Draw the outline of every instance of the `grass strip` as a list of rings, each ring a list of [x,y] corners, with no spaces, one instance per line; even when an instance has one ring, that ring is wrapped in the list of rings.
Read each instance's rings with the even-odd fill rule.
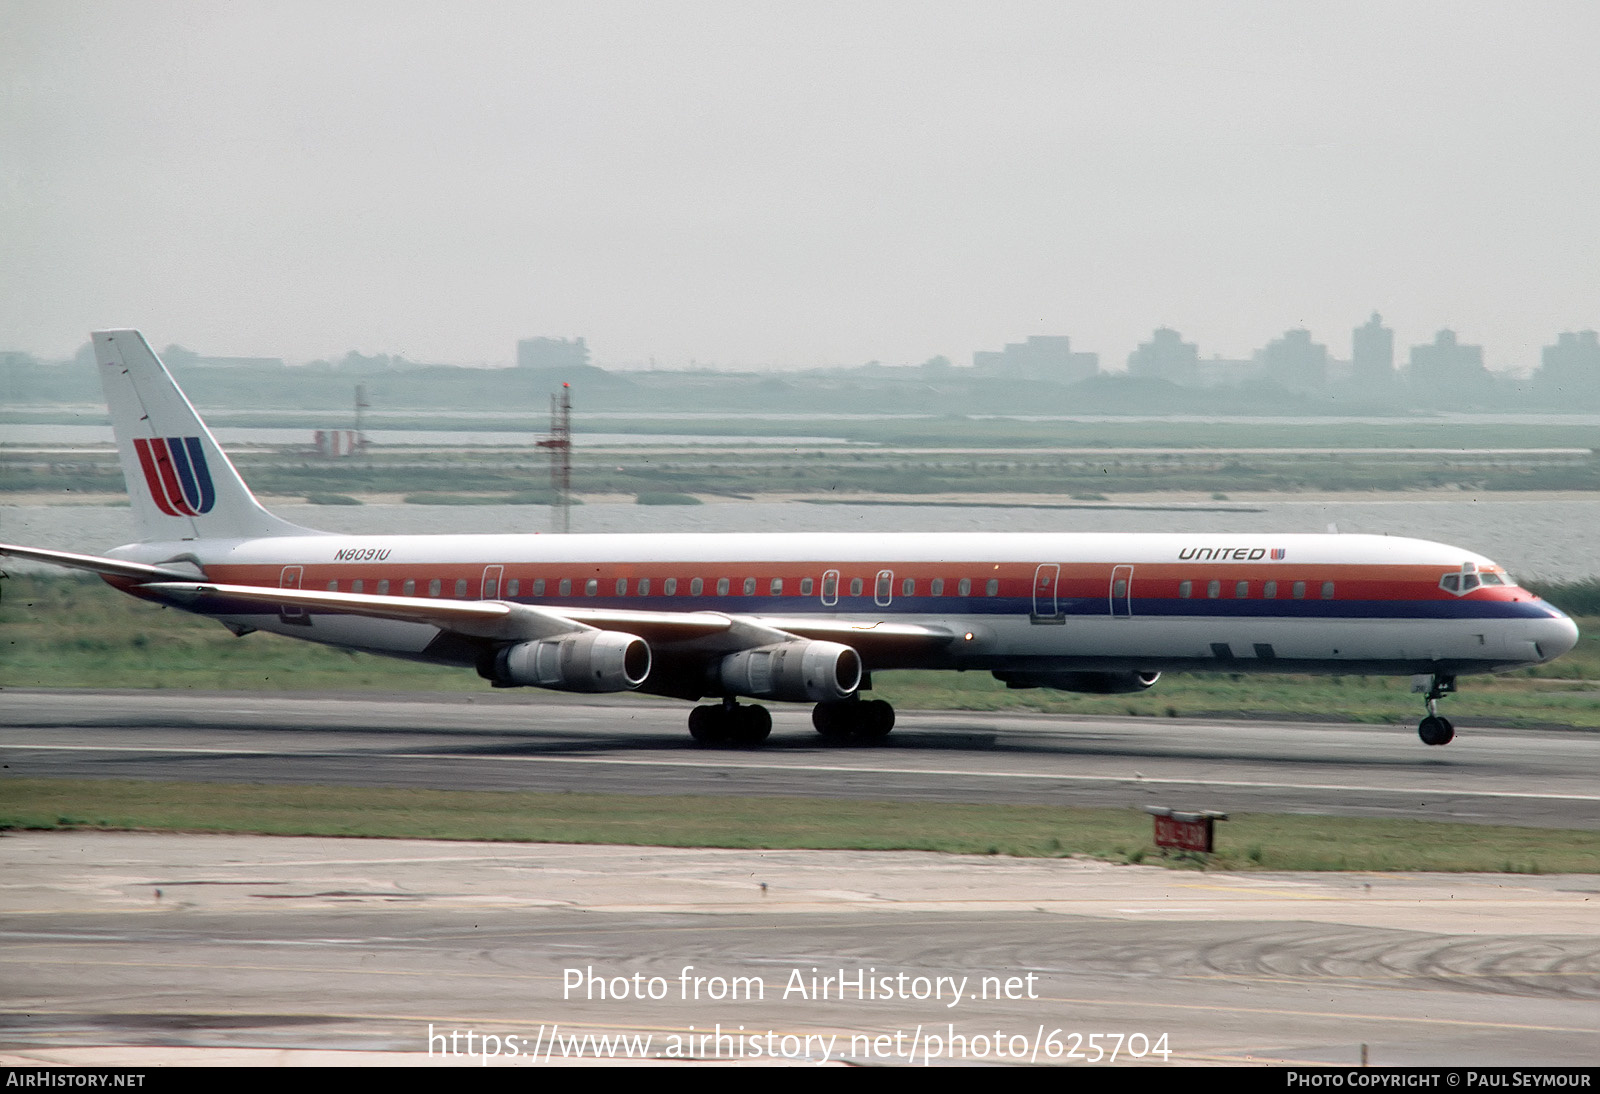
[[[0,782],[0,828],[39,830],[119,830],[767,849],[911,850],[1024,857],[1085,856],[1113,862],[1200,866],[1198,855],[1162,857],[1151,841],[1152,819],[1140,810],[1019,805],[908,803],[777,797],[656,796],[14,778]],[[1600,873],[1600,833],[1408,820],[1246,814],[1218,824],[1219,851],[1203,865],[1230,870],[1309,870]]]

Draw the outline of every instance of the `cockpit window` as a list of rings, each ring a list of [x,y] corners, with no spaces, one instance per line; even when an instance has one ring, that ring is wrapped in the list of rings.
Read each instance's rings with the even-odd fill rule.
[[[1481,587],[1497,587],[1514,586],[1515,582],[1507,574],[1488,570],[1480,570],[1476,564],[1466,561],[1458,571],[1445,574],[1440,578],[1439,585],[1444,590],[1458,596],[1465,595]]]

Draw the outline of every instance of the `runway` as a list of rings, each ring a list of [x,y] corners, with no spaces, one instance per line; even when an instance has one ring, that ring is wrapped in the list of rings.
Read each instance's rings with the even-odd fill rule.
[[[1594,1064],[1600,1030],[1600,885],[1591,877],[1221,874],[1069,861],[905,853],[742,851],[104,833],[9,833],[0,843],[0,1062],[144,1067],[170,1062],[519,1064],[648,1057],[750,1063],[1015,1063],[1359,1064],[1364,1045],[1373,1065]]]
[[[810,727],[808,708],[773,704],[774,736],[759,750],[714,750],[694,745],[683,726],[688,705],[625,697],[424,694],[406,697],[7,690],[0,697],[0,763],[9,775],[657,794],[734,794],[1123,806],[1162,804],[1185,809],[1401,817],[1600,830],[1600,734],[1581,731],[1469,728],[1442,749],[1422,746],[1411,728],[1282,721],[1216,721],[903,711],[887,744],[873,748],[828,747]]]
[[[1201,1063],[1358,1064],[1364,1044],[1373,1064],[1593,1064],[1600,1025],[1600,885],[1593,876],[1217,874],[1081,862],[899,853],[710,850],[94,833],[7,833],[0,852],[0,1061],[137,1066],[184,1062],[484,1064],[555,1064],[644,1051],[651,1058],[750,1063],[1110,1063]],[[883,748],[826,748],[801,709],[774,706],[776,732],[764,749],[719,752],[694,746],[682,725],[686,707],[631,698],[7,692],[0,694],[0,771],[3,775],[811,796],[1280,810],[1600,828],[1600,734],[1471,728],[1445,749],[1426,749],[1406,727],[906,712]],[[840,985],[869,984],[889,994],[865,999]]]

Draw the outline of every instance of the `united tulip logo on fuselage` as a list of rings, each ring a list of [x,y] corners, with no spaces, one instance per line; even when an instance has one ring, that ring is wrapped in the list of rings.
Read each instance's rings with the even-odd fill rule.
[[[142,469],[156,505],[165,514],[175,516],[197,516],[209,512],[215,504],[215,491],[199,437],[150,438],[135,438],[133,442]]]

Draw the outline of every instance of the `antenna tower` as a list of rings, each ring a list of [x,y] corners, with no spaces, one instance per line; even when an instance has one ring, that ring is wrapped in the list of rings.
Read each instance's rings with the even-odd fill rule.
[[[570,532],[571,430],[571,413],[570,384],[563,383],[561,391],[551,396],[551,426],[549,439],[538,442],[538,446],[549,449],[551,456],[551,488],[555,495],[552,509],[553,531],[563,533]]]

